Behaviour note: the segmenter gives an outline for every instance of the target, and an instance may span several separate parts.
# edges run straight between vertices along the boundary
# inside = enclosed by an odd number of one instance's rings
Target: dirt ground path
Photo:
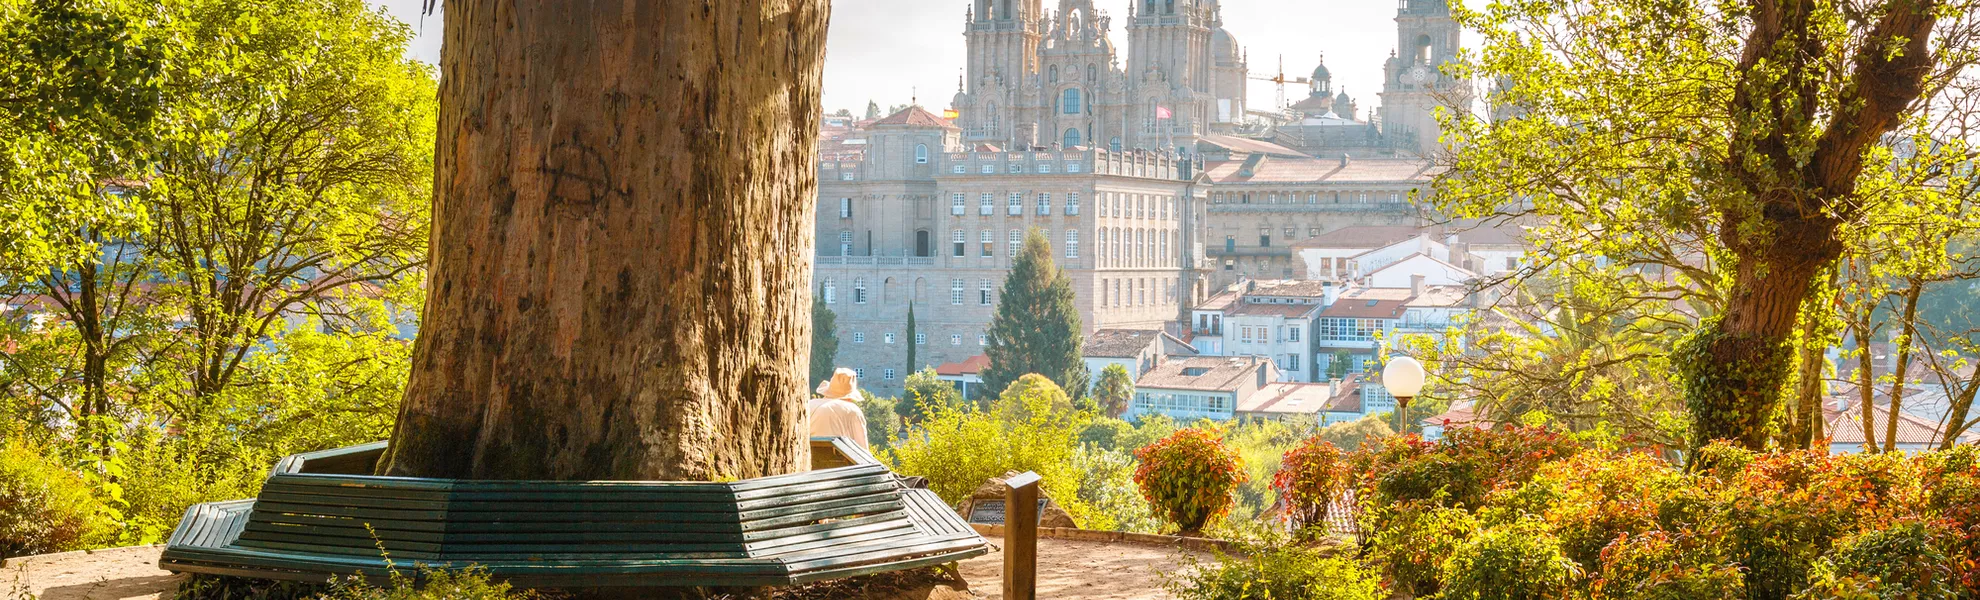
[[[0,600],[17,600],[22,590],[43,600],[161,600],[170,596],[181,577],[156,568],[160,546],[142,546],[8,559],[0,576]],[[1170,598],[1161,591],[1163,575],[1184,568],[1183,552],[1174,549],[1147,545],[1041,539],[1038,598],[1056,600],[1156,600]],[[1002,551],[962,562],[961,570],[972,592],[988,600],[1001,600]],[[1002,538],[988,538],[995,547],[1002,548]]]

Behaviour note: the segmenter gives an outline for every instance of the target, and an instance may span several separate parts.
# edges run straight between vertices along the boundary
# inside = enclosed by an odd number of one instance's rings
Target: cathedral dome
[[[1229,63],[1234,61],[1242,54],[1238,41],[1225,29],[1220,27],[1214,30],[1211,47],[1216,61],[1220,63]]]
[[[1330,72],[1324,64],[1324,59],[1312,73],[1311,79],[1316,82],[1323,81],[1327,81],[1331,79]]]

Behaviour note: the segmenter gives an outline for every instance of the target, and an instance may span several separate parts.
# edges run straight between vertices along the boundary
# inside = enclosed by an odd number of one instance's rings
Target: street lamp
[[[1391,395],[1397,399],[1396,418],[1396,431],[1399,435],[1405,430],[1406,409],[1411,399],[1421,391],[1426,375],[1421,363],[1411,357],[1398,357],[1390,360],[1384,368],[1381,376],[1383,385]]]

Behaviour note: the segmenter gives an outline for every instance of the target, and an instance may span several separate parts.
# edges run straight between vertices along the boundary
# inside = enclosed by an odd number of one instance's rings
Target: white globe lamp
[[[1411,357],[1398,357],[1390,360],[1385,366],[1381,375],[1382,383],[1390,395],[1397,399],[1396,418],[1396,432],[1401,433],[1405,428],[1405,415],[1407,407],[1412,398],[1420,392],[1425,382],[1426,374],[1421,363]]]

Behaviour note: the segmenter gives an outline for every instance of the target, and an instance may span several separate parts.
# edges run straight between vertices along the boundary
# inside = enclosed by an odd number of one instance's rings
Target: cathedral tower
[[[1190,147],[1217,115],[1213,83],[1212,31],[1219,26],[1215,4],[1208,0],[1132,0],[1129,27],[1130,41],[1129,64],[1125,74],[1134,98],[1128,116],[1135,139],[1131,146],[1150,148]]]
[[[968,56],[963,89],[958,92],[955,105],[960,113],[958,125],[963,128],[965,141],[976,142],[1008,143],[1017,136],[1016,106],[1021,102],[1020,91],[1028,76],[1036,71],[1035,59],[1042,32],[1044,17],[1039,0],[975,0],[966,14],[965,32]]]
[[[1039,145],[1084,146],[1107,147],[1123,138],[1122,116],[1127,106],[1125,80],[1119,68],[1114,47],[1108,37],[1111,19],[1094,8],[1092,0],[1060,0],[1057,12],[1051,16],[1038,56],[1039,73],[1038,94],[1032,120],[1036,125]]]
[[[1381,124],[1384,135],[1400,148],[1426,155],[1436,151],[1440,129],[1434,117],[1436,107],[1449,104],[1462,108],[1468,105],[1463,96],[1467,91],[1463,83],[1441,73],[1440,67],[1455,58],[1460,44],[1460,28],[1451,15],[1447,0],[1399,0],[1399,10],[1396,19],[1398,35],[1397,52],[1386,62],[1384,86],[1381,95]]]

